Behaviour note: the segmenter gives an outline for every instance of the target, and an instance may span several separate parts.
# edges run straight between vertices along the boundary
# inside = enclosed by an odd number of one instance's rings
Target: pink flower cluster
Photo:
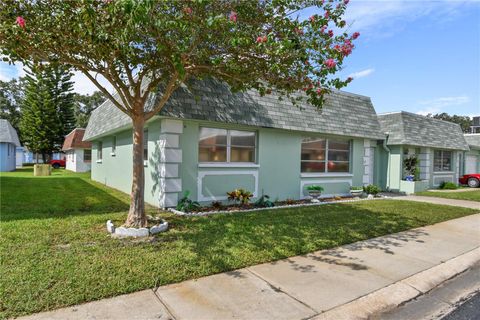
[[[186,14],[191,15],[193,12],[192,8],[188,7],[184,8],[183,10]]]
[[[18,24],[21,28],[25,28],[26,23],[24,18],[20,16],[19,15],[16,19],[16,20],[17,26]]]
[[[237,13],[233,11],[231,11],[229,15],[229,20],[233,22],[237,22]]]
[[[258,36],[256,40],[257,43],[262,43],[267,42],[268,39],[267,36]]]
[[[335,60],[330,58],[331,59],[327,59],[324,63],[325,66],[329,69],[335,68],[336,64]]]
[[[299,35],[303,35],[304,33],[303,29],[296,27],[294,30],[295,33]]]
[[[360,35],[360,33],[359,32],[355,32],[354,34],[353,32],[352,38],[353,40],[357,39]]]

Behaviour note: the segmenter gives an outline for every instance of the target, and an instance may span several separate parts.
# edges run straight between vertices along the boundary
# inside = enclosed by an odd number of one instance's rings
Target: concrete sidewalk
[[[446,280],[468,268],[480,259],[480,213],[426,227],[359,242],[329,250],[325,250],[264,264],[144,291],[29,316],[23,319],[316,319],[351,319],[390,309],[427,291]]]
[[[404,200],[422,202],[430,203],[435,204],[455,206],[476,209],[480,210],[480,202],[463,200],[451,199],[436,197],[410,195],[408,196],[400,196],[395,198],[395,200]]]

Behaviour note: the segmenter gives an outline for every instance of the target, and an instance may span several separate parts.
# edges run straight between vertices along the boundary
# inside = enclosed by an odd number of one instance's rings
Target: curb
[[[467,270],[480,260],[480,248],[476,248],[459,256],[455,257],[429,269],[423,271],[378,290],[345,304],[334,308],[324,312],[309,319],[312,320],[363,319],[369,319],[380,313],[389,311],[433,289],[442,283]]]

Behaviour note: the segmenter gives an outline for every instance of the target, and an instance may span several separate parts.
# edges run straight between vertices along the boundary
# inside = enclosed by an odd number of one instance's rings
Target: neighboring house
[[[19,139],[16,131],[6,119],[0,119],[0,171],[4,172],[9,171],[14,171],[16,167],[16,147],[20,145]]]
[[[302,198],[306,196],[305,186],[318,184],[325,188],[324,196],[347,195],[351,186],[360,186],[374,182],[374,160],[375,150],[383,147],[376,142],[384,139],[370,98],[345,92],[331,93],[322,111],[304,103],[299,107],[293,106],[287,98],[280,101],[276,95],[260,96],[257,92],[231,93],[226,85],[214,80],[205,80],[195,83],[193,93],[183,87],[176,91],[161,113],[149,121],[145,128],[145,198],[147,202],[162,207],[174,206],[185,191],[189,190],[192,199],[205,203],[218,200],[226,200],[226,192],[239,188],[244,188],[252,192],[255,198],[267,193],[272,199]],[[108,101],[93,111],[84,138],[92,142],[92,179],[126,192],[130,192],[132,177],[132,135],[130,119]]]
[[[475,134],[465,134],[464,136],[471,150],[465,153],[465,164],[463,174],[480,173],[480,133]]]
[[[85,129],[81,128],[76,128],[65,137],[64,143],[62,149],[66,154],[66,169],[76,172],[83,172],[90,171],[91,167],[91,150],[92,144],[87,141],[83,141]]]
[[[449,181],[457,183],[462,170],[464,152],[470,150],[465,140],[460,125],[403,111],[379,114],[378,117],[382,130],[386,135],[385,146],[379,154],[377,169],[378,183],[382,189],[411,193],[439,186],[444,181]],[[405,180],[406,173],[403,159],[414,156],[419,160],[419,176],[422,181],[411,183]]]

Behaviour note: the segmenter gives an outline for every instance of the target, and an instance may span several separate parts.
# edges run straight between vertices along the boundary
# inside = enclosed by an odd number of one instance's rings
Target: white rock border
[[[258,208],[241,210],[231,211],[225,210],[204,212],[190,213],[177,210],[174,208],[168,208],[167,210],[177,215],[190,217],[197,216],[206,216],[216,214],[233,214],[267,210],[273,210],[287,208],[292,208],[314,206],[325,205],[329,204],[344,203],[362,201],[381,200],[388,199],[392,199],[392,197],[386,196],[379,196],[381,197],[371,198],[353,199],[345,200],[333,201],[314,203],[305,203],[301,204],[285,205],[272,207]]]
[[[161,223],[150,228],[133,228],[119,227],[115,227],[111,220],[108,220],[106,223],[107,232],[113,235],[124,237],[148,237],[149,235],[153,235],[157,234],[161,232],[165,232],[168,228],[168,222],[163,219]]]

